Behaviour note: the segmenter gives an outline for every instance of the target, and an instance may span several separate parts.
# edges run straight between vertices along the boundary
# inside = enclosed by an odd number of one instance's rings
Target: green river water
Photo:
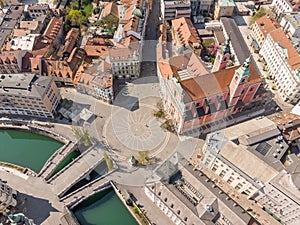
[[[63,144],[48,137],[24,131],[16,130],[0,130],[0,161],[14,164],[29,168],[38,173],[42,168],[45,163],[55,151],[59,149]],[[74,211],[75,214],[81,225],[138,225],[138,224],[114,192],[113,189],[108,189],[89,198],[79,205]]]
[[[75,215],[80,223],[82,225],[138,225],[138,224],[114,192],[113,189],[109,189],[93,196],[85,201],[77,207],[74,211]]]
[[[45,136],[32,133],[26,131],[14,130],[0,130],[0,161],[15,164],[20,166],[29,168],[37,173],[41,170],[43,166],[53,153],[64,145],[64,144],[55,140]]]

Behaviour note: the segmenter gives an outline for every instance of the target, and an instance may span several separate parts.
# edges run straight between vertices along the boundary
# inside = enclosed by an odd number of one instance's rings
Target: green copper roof
[[[241,77],[248,76],[250,76],[250,68],[249,66],[251,61],[250,57],[246,59],[243,65],[239,67],[236,71]]]
[[[235,7],[235,4],[233,0],[222,0],[224,1],[220,1],[219,4],[220,6],[225,7]]]
[[[135,8],[132,13],[134,15],[140,18],[143,18],[143,13],[141,9],[136,7]]]

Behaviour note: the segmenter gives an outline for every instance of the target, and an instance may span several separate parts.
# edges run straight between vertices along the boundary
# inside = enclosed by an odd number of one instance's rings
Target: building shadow
[[[17,198],[18,206],[12,210],[12,214],[18,213],[22,213],[28,218],[33,220],[35,224],[41,224],[49,217],[51,212],[58,212],[58,210],[52,207],[51,203],[48,200],[35,197],[22,193],[19,192]]]
[[[238,16],[234,16],[234,19],[237,25],[240,26],[247,26],[247,24],[244,19],[243,16],[237,15]]]

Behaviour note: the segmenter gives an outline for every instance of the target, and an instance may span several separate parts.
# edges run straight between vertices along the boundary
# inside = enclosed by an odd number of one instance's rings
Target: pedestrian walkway
[[[61,201],[67,206],[71,209],[73,205],[79,202],[77,201],[81,201],[91,196],[96,193],[108,188],[111,187],[109,179],[108,179],[105,177],[96,180],[82,187],[76,191],[62,198]]]
[[[103,153],[103,147],[98,144],[91,147],[67,166],[61,171],[48,180],[47,182],[53,185],[53,190],[58,196],[60,199],[64,193],[68,191],[73,185],[86,176],[98,165],[104,160]]]
[[[69,154],[77,148],[76,144],[72,142],[68,142],[68,143],[55,152],[48,160],[38,175],[46,180],[49,179],[55,170]]]

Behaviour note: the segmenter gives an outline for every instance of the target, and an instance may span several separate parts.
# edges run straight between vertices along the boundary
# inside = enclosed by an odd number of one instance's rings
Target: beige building
[[[53,77],[38,77],[33,74],[14,74],[10,75],[1,75],[0,78],[1,82],[0,97],[0,114],[27,115],[25,116],[44,117],[53,118],[56,112],[56,109],[61,98],[58,88],[57,88]]]
[[[11,188],[4,182],[0,179],[0,187],[1,185],[0,192],[0,213],[6,213],[11,209],[17,205],[16,196],[17,196],[17,192]]]
[[[122,48],[112,48],[109,53],[108,61],[111,65],[111,69],[115,79],[132,79],[137,78],[139,77],[140,69],[140,59],[139,52],[137,48],[124,47]]]
[[[233,15],[234,7],[235,9],[235,4],[233,0],[218,0],[215,7],[215,19],[219,19],[221,17],[227,16],[231,16]]]
[[[267,183],[276,176],[283,167],[280,160],[286,151],[288,146],[283,139],[279,130],[276,124],[267,118],[260,119],[254,119],[213,133],[209,134],[203,147],[203,151],[204,155],[202,161],[203,165],[208,168],[230,185],[237,191],[244,194],[249,198],[257,194],[264,186]]]
[[[178,152],[162,164],[146,182],[145,189],[145,193],[149,199],[153,202],[153,207],[158,207],[175,225],[203,225],[207,224],[230,225],[246,225],[255,224],[256,221],[235,202],[231,199],[218,187],[213,184],[211,180],[199,171],[195,171],[193,165],[189,164]]]

